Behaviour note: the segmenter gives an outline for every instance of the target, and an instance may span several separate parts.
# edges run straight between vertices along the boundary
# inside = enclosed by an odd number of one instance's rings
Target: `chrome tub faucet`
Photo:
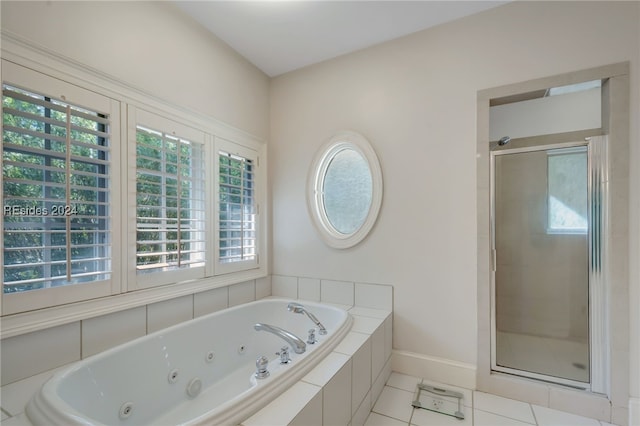
[[[257,331],[266,331],[271,333],[281,338],[291,346],[295,353],[300,354],[304,353],[306,349],[306,343],[302,340],[293,334],[279,327],[261,323],[256,323],[253,328]]]

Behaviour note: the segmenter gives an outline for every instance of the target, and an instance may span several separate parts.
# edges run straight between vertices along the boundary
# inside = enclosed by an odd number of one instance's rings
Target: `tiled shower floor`
[[[498,332],[497,341],[497,360],[498,364],[521,370],[533,371],[551,376],[565,378],[582,382],[589,382],[588,368],[589,364],[589,347],[587,342],[580,342],[567,339],[558,339],[503,332]]]
[[[604,422],[518,401],[500,397],[485,393],[440,384],[393,372],[367,419],[365,426],[398,426],[402,425],[425,426],[469,425],[482,426],[525,426],[529,425],[552,426],[602,426],[611,424]],[[418,408],[413,408],[411,404],[418,382],[436,385],[463,393],[463,411],[465,415],[465,420],[459,420],[453,417]]]

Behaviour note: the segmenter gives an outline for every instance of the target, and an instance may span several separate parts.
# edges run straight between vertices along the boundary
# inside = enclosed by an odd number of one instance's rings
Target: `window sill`
[[[268,272],[262,268],[237,273],[183,282],[95,299],[10,315],[2,316],[2,326],[0,330],[0,339],[7,338],[73,322],[150,304],[234,284],[266,277]]]

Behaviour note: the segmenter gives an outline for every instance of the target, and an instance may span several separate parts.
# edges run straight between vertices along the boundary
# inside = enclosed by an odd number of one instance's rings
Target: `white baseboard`
[[[476,367],[475,365],[442,358],[434,357],[406,351],[397,350],[393,350],[392,355],[392,370],[396,372],[439,382],[469,389],[476,389]]]

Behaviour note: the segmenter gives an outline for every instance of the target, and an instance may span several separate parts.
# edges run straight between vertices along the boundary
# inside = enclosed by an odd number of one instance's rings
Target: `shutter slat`
[[[52,125],[57,127],[66,128],[66,121],[58,120],[52,117],[47,117],[26,111],[18,110],[8,107],[3,107],[3,111],[4,113],[34,121]]]
[[[47,172],[58,173],[65,173],[65,169],[63,169],[53,166],[49,166],[36,164],[32,163],[8,160],[5,159],[4,164],[9,165],[15,167],[31,169],[40,170]],[[91,172],[79,170],[73,170],[71,174],[74,176],[81,176],[94,177],[104,179],[106,179],[106,175],[102,173]]]
[[[67,156],[65,152],[49,151],[44,149],[26,146],[4,142],[4,145],[3,149],[12,152],[18,152],[31,154],[66,161]],[[74,154],[73,153],[69,159],[73,162],[87,163],[97,165],[108,166],[110,165],[110,161],[92,158],[82,157]]]
[[[66,143],[66,138],[55,135],[45,133],[25,128],[24,128],[6,124],[2,126],[4,131],[8,131],[13,133],[22,134],[30,136],[41,139],[52,140],[62,143]],[[27,148],[22,145],[16,144],[5,140],[4,142],[6,146],[22,147]],[[47,154],[51,151],[41,150]]]
[[[3,95],[17,100],[36,105],[61,112],[66,113],[66,109],[64,106],[54,103],[49,100],[45,100],[43,96],[41,97],[37,97],[32,94],[32,96],[19,92],[15,89],[8,86],[3,86]]]
[[[3,91],[3,95],[11,98],[61,112],[66,114],[66,108],[63,104],[63,102],[52,102],[39,97],[30,96],[20,92],[8,86],[4,86]],[[95,121],[101,124],[109,124],[109,119],[89,113],[84,112],[72,107],[72,116],[76,116],[82,118]]]
[[[110,152],[110,148],[109,147],[97,144],[85,142],[86,141],[80,141],[73,139],[71,139],[71,145],[75,147],[82,147],[94,150],[97,150],[106,153]],[[109,135],[103,132],[97,132],[100,133],[100,138],[105,138]]]

